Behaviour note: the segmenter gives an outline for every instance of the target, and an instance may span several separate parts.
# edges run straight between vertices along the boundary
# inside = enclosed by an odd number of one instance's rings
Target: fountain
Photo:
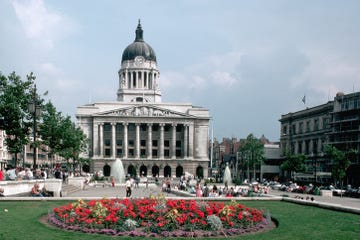
[[[224,172],[223,181],[224,185],[226,182],[228,186],[229,185],[232,184],[231,173],[228,163],[227,162],[226,167]]]
[[[115,182],[118,183],[125,183],[125,174],[123,164],[121,160],[122,159],[117,158],[111,165],[111,177],[112,175],[115,179]]]

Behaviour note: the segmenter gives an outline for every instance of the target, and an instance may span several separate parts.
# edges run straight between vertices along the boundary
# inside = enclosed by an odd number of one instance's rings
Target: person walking
[[[131,197],[132,191],[132,181],[131,177],[129,177],[126,182],[125,184],[126,190],[126,197]]]

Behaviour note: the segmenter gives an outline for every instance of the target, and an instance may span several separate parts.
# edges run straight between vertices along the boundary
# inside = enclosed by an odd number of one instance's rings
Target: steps
[[[63,184],[62,187],[60,196],[62,197],[66,197],[67,195],[81,190],[79,187],[73,185],[67,184]]]

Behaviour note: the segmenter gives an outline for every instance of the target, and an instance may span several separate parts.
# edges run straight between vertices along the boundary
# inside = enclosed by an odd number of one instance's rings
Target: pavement
[[[121,198],[126,197],[126,192],[124,184],[116,184],[114,188],[108,185],[102,186],[86,186],[85,190],[81,190],[67,194],[65,197],[88,198],[97,198],[101,197],[114,198]],[[162,192],[162,188],[154,184],[148,184],[147,188],[145,184],[139,184],[138,188],[133,187],[131,197],[134,198],[148,197],[151,195],[158,195],[161,193],[166,197],[179,197],[179,195],[172,193]]]
[[[293,199],[306,201],[311,202],[311,196],[314,200],[313,203],[319,203],[332,206],[337,206],[356,209],[360,212],[360,198],[355,198],[335,196],[318,196],[307,194],[294,193],[275,190],[271,190],[271,192],[265,196],[277,198],[282,197],[286,197],[291,200]],[[88,186],[85,190],[81,190],[67,194],[65,197],[74,198],[97,198],[101,197],[116,198],[121,198],[126,197],[125,186],[118,184],[114,187],[108,186]],[[144,184],[140,184],[138,188],[133,188],[131,197],[134,198],[148,197],[151,195],[157,195],[162,194],[166,197],[178,198],[191,197],[196,197],[193,195],[184,193],[180,195],[178,194],[182,192],[173,191],[169,193],[163,192],[160,186],[153,184],[149,184],[147,188]]]
[[[307,198],[310,199],[313,197],[315,202],[327,204],[332,205],[338,205],[343,207],[354,208],[359,210],[360,212],[360,198],[343,197],[339,196],[322,196],[307,194],[295,193],[291,192],[287,192],[276,190],[271,190],[269,195],[278,196],[288,196],[289,198],[306,200]]]

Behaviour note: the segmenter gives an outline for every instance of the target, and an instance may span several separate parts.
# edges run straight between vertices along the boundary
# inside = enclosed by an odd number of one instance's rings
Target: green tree
[[[289,153],[288,152],[286,160],[280,165],[280,167],[281,169],[290,173],[290,179],[293,180],[293,173],[295,172],[297,173],[306,171],[305,170],[305,164],[306,156],[302,154],[297,154],[293,155]]]
[[[255,180],[256,176],[256,167],[260,165],[264,158],[264,145],[259,139],[255,138],[253,134],[249,134],[246,139],[243,143],[239,148],[240,155],[242,156],[243,160],[247,167],[247,177],[250,181],[250,168],[252,168],[253,172],[253,177]]]
[[[72,122],[69,116],[68,116],[62,120],[61,127],[61,143],[60,148],[59,155],[66,159],[68,164],[70,159],[73,159],[74,162],[78,162],[79,160],[80,153],[85,152],[87,145],[88,141],[85,134],[84,135],[83,131]]]
[[[342,190],[343,186],[343,180],[346,174],[347,167],[348,168],[351,164],[351,162],[348,157],[354,154],[355,150],[350,150],[345,152],[338,149],[334,146],[329,145],[325,145],[324,151],[326,155],[327,155],[331,158],[332,162],[332,175],[333,179],[339,181],[340,181],[341,187]],[[336,185],[336,181],[335,182]]]
[[[24,147],[29,141],[29,135],[31,123],[31,116],[28,109],[29,102],[31,98],[31,87],[36,77],[31,73],[27,76],[27,80],[23,81],[14,71],[7,77],[0,73],[0,117],[3,121],[3,129],[6,133],[5,143],[9,152],[13,154],[15,158],[15,167],[17,164],[18,154],[22,152]]]
[[[44,105],[42,113],[42,122],[39,129],[39,133],[41,137],[43,144],[49,147],[50,158],[53,159],[54,155],[59,153],[62,149],[63,135],[63,128],[62,124],[64,120],[64,118],[61,113],[57,111],[54,105],[50,101]]]

